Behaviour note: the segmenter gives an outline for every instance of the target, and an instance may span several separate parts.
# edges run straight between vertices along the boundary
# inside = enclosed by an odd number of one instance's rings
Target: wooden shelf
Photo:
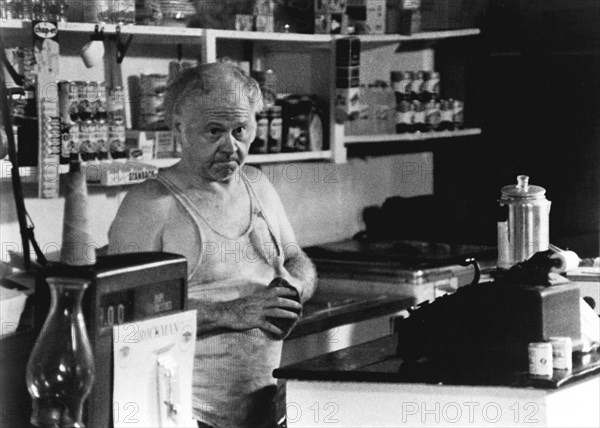
[[[306,43],[327,46],[334,40],[349,36],[343,35],[289,33],[261,32],[193,28],[179,27],[133,25],[100,24],[106,35],[115,35],[118,26],[122,35],[134,35],[135,42],[172,43],[193,43],[205,36],[220,39],[244,40],[280,43]],[[375,44],[425,40],[432,40],[476,35],[480,34],[480,29],[462,29],[458,30],[438,31],[416,33],[409,36],[395,34],[373,35],[359,35],[361,42],[366,44],[375,43]],[[2,22],[2,36],[22,36],[24,30],[31,31],[31,22],[11,19]],[[96,24],[92,23],[72,22],[61,23],[58,24],[59,32],[90,34],[94,33]]]
[[[332,160],[332,151],[310,151],[308,152],[277,153],[267,154],[258,154],[249,155],[246,163],[251,164],[275,163],[286,162],[297,162],[315,160]]]
[[[397,142],[410,141],[418,141],[435,139],[454,138],[478,135],[482,132],[480,128],[470,128],[462,130],[450,131],[415,133],[393,134],[367,135],[346,135],[343,142],[347,145],[352,144],[375,143]]]
[[[374,35],[360,35],[358,36],[362,43],[390,43],[414,41],[436,40],[441,39],[454,38],[459,37],[472,36],[480,34],[480,30],[476,28],[471,29],[464,29],[440,31],[420,32],[409,36],[407,35],[392,34]]]
[[[251,164],[260,164],[309,161],[332,160],[332,151],[321,151],[286,153],[249,155],[246,163]],[[166,158],[162,159],[140,160],[139,163],[156,167],[160,169],[169,167],[179,162],[180,158]],[[19,173],[23,183],[33,183],[37,182],[38,171],[36,167],[20,167]],[[5,182],[11,180],[12,163],[8,160],[0,160],[0,181]],[[53,175],[58,175],[67,173],[69,168],[68,164],[56,164],[55,168],[47,168],[46,174]],[[97,165],[101,164],[105,166],[115,163],[132,164],[139,161],[129,159],[115,161],[111,160],[89,163],[89,165]],[[82,161],[82,169],[85,169],[88,163]]]

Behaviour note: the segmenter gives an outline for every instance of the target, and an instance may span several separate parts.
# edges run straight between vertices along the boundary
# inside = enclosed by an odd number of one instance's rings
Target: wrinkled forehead
[[[207,88],[200,88],[192,86],[186,91],[182,95],[180,100],[181,106],[193,105],[206,108],[212,105],[216,105],[239,106],[245,108],[249,107],[255,109],[262,105],[262,96],[259,89],[253,85],[231,79],[211,85]]]

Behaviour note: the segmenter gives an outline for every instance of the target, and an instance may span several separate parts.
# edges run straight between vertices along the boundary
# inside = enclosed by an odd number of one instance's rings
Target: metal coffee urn
[[[499,269],[508,269],[518,263],[528,259],[537,252],[549,249],[549,215],[551,202],[546,199],[545,194],[546,190],[541,187],[529,184],[529,177],[525,175],[518,175],[517,184],[502,187],[498,210],[498,259],[497,264]]]

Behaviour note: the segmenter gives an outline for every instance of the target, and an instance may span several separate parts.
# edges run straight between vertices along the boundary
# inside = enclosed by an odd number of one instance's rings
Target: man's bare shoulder
[[[244,171],[249,182],[262,204],[265,204],[271,207],[280,204],[280,199],[275,189],[268,176],[268,174],[261,170],[252,166],[245,166]]]
[[[153,213],[161,213],[166,214],[168,211],[164,209],[173,204],[174,200],[172,196],[165,186],[157,180],[150,179],[136,185],[129,190],[123,201],[123,204],[140,209],[147,210]]]

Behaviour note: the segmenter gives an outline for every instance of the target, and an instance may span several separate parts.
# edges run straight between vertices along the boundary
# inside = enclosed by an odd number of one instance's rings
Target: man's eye
[[[237,139],[237,137],[245,135],[246,130],[246,126],[240,126],[242,127],[235,128],[234,131],[234,135]]]
[[[218,128],[209,128],[208,133],[209,131],[209,134],[214,136],[219,134],[222,131]]]

